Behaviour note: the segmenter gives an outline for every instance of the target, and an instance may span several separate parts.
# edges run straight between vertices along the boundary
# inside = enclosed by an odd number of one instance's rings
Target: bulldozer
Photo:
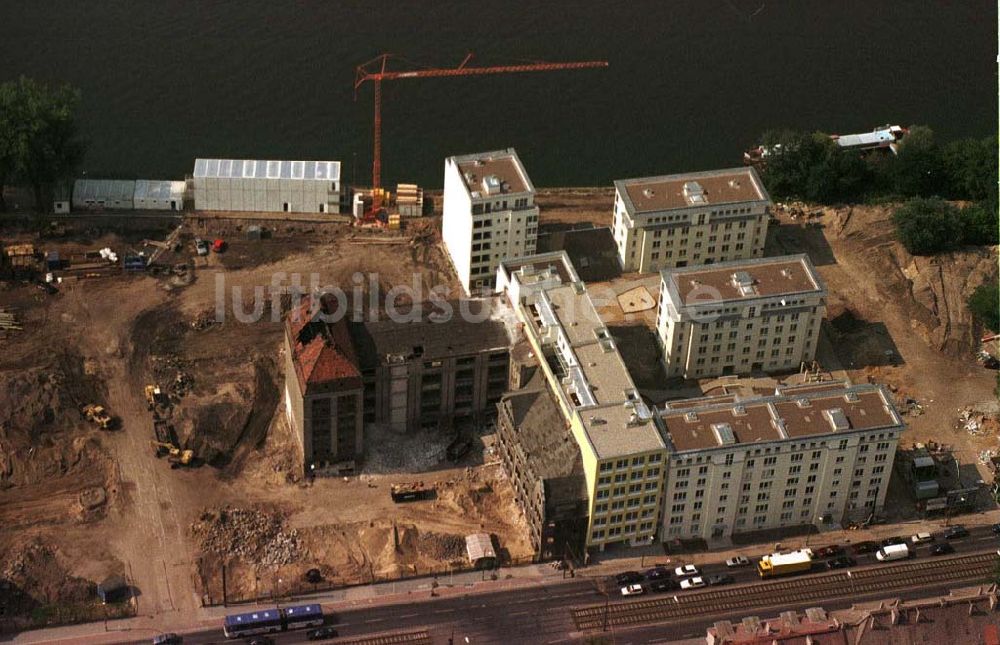
[[[154,452],[157,458],[167,457],[173,468],[192,465],[194,458],[194,451],[187,449],[183,450],[171,443],[151,441]]]
[[[161,390],[159,386],[154,384],[145,385],[144,392],[147,403],[147,406],[150,411],[154,411],[161,407],[167,407],[168,399]]]
[[[81,407],[81,413],[87,420],[96,425],[103,430],[110,430],[112,425],[112,418],[103,406],[96,404],[87,404]]]

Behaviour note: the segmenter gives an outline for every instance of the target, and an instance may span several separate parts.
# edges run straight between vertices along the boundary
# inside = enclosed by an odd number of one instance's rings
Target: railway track
[[[939,583],[968,581],[987,578],[995,571],[997,559],[995,551],[948,558],[905,562],[862,569],[836,571],[805,577],[790,578],[694,592],[684,592],[658,598],[624,603],[591,605],[574,609],[572,613],[577,630],[587,630],[724,614],[761,607],[784,606],[845,596],[862,596],[880,592],[889,592]]]
[[[432,641],[426,629],[406,632],[387,633],[358,637],[354,638],[350,637],[333,641],[338,645],[432,645]]]

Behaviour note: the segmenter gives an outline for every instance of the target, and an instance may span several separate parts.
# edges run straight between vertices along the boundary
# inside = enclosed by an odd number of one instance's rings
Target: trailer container
[[[762,557],[758,563],[758,572],[761,578],[768,578],[804,572],[811,569],[813,561],[813,552],[809,549],[802,549],[796,551],[766,555]]]

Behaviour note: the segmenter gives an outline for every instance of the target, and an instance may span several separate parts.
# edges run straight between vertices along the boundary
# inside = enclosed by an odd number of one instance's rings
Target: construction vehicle
[[[154,452],[157,458],[167,457],[172,467],[191,466],[194,459],[194,451],[187,449],[183,450],[171,443],[151,441]]]
[[[410,482],[406,483],[392,484],[390,490],[392,499],[395,503],[399,503],[426,499],[434,497],[436,493],[434,486],[427,486],[422,482]]]
[[[763,556],[758,563],[758,572],[761,578],[768,578],[798,573],[807,572],[812,568],[813,560],[813,553],[809,548],[783,553],[777,553]]]
[[[159,418],[154,417],[153,424],[155,443],[175,445],[177,443],[177,439],[173,427],[164,420]]]
[[[87,404],[81,407],[81,413],[87,420],[96,425],[103,430],[110,430],[112,427],[112,418],[103,406],[96,404]]]
[[[158,385],[145,385],[144,392],[148,408],[150,411],[154,411],[159,407],[166,407],[169,403],[168,399],[163,393]]]

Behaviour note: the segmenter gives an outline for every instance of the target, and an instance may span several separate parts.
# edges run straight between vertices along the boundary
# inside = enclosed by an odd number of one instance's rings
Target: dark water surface
[[[405,180],[440,187],[444,156],[515,145],[537,185],[606,185],[614,178],[733,165],[763,129],[779,126],[852,133],[888,123],[929,123],[943,138],[989,134],[997,128],[996,3],[989,0],[823,0],[723,0],[636,2],[323,1],[237,0],[0,0],[0,81],[25,74],[51,81],[69,81],[83,91],[82,122],[91,146],[85,167],[90,175],[110,172],[153,178],[179,177],[191,172],[195,156],[343,160],[346,180],[356,166],[359,184],[370,176],[372,92],[367,86],[353,102],[353,67],[386,50],[430,66],[454,66],[471,50],[480,64],[502,64],[522,60],[608,59],[609,69],[497,76],[402,81],[385,84],[384,176],[386,185]]]

